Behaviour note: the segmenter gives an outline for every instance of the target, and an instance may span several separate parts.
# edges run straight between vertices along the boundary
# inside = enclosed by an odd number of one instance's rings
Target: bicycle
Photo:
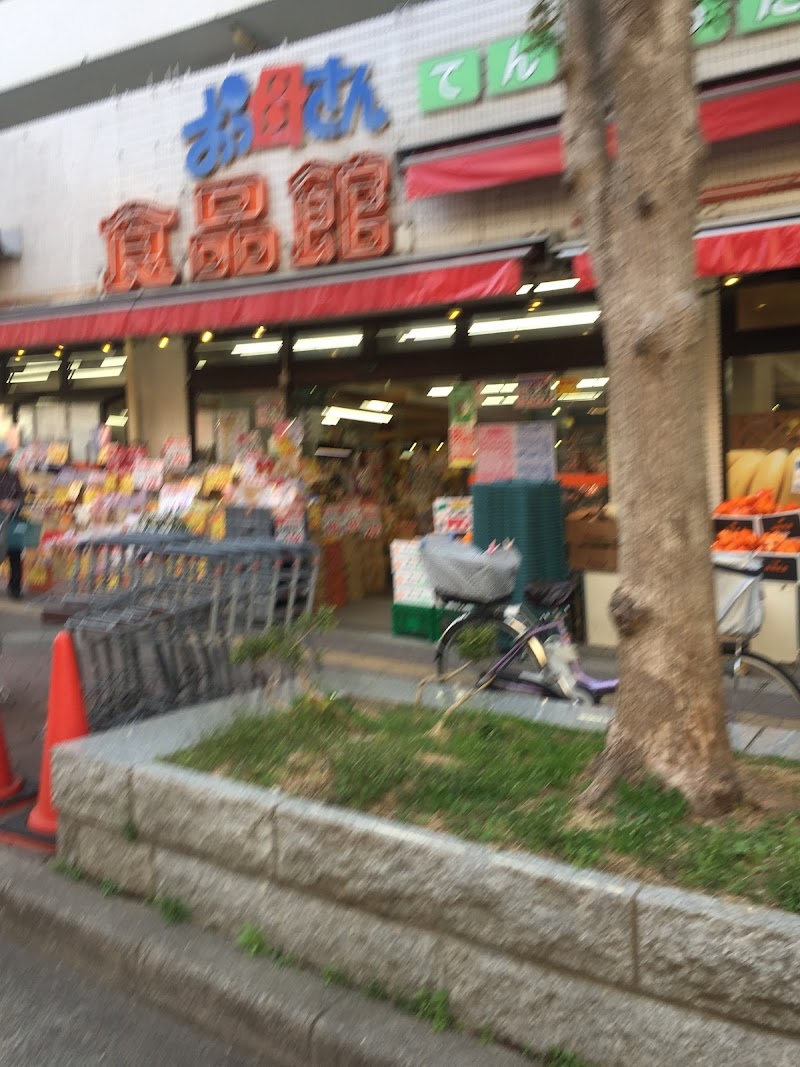
[[[435,648],[435,675],[422,681],[421,688],[435,680],[441,683],[454,682],[461,695],[457,703],[462,704],[474,693],[491,688],[568,701],[581,706],[599,706],[618,689],[618,678],[596,678],[583,669],[567,625],[568,606],[576,588],[574,579],[561,582],[528,582],[521,607],[515,612],[509,609],[511,595],[487,601],[438,591],[440,599],[465,609],[447,628]],[[800,686],[782,666],[749,649],[749,642],[759,632],[763,619],[760,584],[764,570],[755,560],[717,556],[714,561],[718,626],[723,639],[720,646],[728,716],[732,721],[746,714],[796,714],[800,703]]]
[[[457,687],[472,692],[493,688],[568,701],[580,705],[597,706],[616,691],[618,679],[597,679],[582,668],[567,625],[568,605],[576,588],[572,580],[563,582],[535,582],[527,584],[523,604],[518,613],[510,612],[508,600],[487,603],[462,599],[456,601],[440,593],[442,599],[459,605],[465,609],[447,628],[437,645],[435,653],[436,679],[441,683],[457,680]]]

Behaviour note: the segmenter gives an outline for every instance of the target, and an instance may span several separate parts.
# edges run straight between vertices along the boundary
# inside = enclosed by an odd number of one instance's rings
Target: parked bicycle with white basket
[[[592,706],[605,702],[617,689],[617,678],[595,678],[583,669],[568,627],[569,605],[575,591],[574,579],[561,582],[538,581],[527,583],[521,605],[511,606],[522,557],[512,544],[496,545],[485,551],[447,537],[430,536],[422,541],[422,559],[439,600],[463,609],[438,642],[435,653],[436,674],[423,681],[423,686],[434,680],[452,685],[461,704],[478,691],[494,688]],[[732,719],[745,713],[776,714],[788,707],[800,705],[800,687],[785,670],[767,658],[750,652],[748,645],[763,623],[762,570],[757,561],[728,554],[714,557],[715,586],[728,710]]]

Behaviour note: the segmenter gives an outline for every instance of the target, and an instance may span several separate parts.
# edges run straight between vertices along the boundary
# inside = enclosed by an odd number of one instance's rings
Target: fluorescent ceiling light
[[[482,394],[496,394],[511,393],[517,390],[518,386],[517,382],[511,383],[498,383],[485,385],[482,390]]]
[[[561,411],[562,410],[560,406],[558,406],[553,409],[552,414],[551,412],[552,417],[557,417],[558,415]]]
[[[281,351],[282,345],[282,339],[259,342],[252,342],[238,343],[233,348],[231,353],[235,356],[250,357],[268,355],[276,355]]]
[[[115,367],[123,367],[126,362],[126,356],[111,356],[103,359],[100,365],[102,368]]]
[[[590,378],[582,379],[578,382],[577,387],[579,389],[603,389],[609,382],[609,377],[602,377],[600,378]]]
[[[482,402],[482,406],[499,406],[503,405],[505,397],[498,395],[494,395],[490,396],[486,396]]]
[[[408,330],[399,337],[399,343],[403,343],[407,341],[422,341],[443,340],[452,338],[455,332],[455,325],[436,325],[438,326],[414,327]]]
[[[512,396],[505,396],[502,401],[504,406],[512,406],[516,404],[519,398],[517,394]]]
[[[321,446],[315,450],[315,457],[325,458],[348,459],[352,454],[352,449],[346,448],[340,448]]]
[[[595,416],[602,416],[607,414],[607,408],[603,407],[594,407],[589,409],[588,414]]]
[[[12,373],[11,378],[11,383],[28,383],[47,382],[49,378],[49,374],[26,374],[23,372],[18,373]]]
[[[207,363],[207,359],[201,359],[197,361],[195,366],[195,370],[199,370],[205,367]]]
[[[599,399],[602,395],[602,391],[596,391],[592,392],[570,392],[559,395],[558,400],[564,402],[584,402],[593,401]]]
[[[533,288],[533,283],[527,283],[520,286],[518,290],[516,295],[521,296],[528,295]]]
[[[360,346],[364,334],[360,333],[299,338],[294,343],[293,350],[297,352],[308,352],[325,351],[330,349],[355,348]]]
[[[388,413],[382,413],[358,409],[345,408],[336,406],[331,406],[323,410],[323,422],[327,425],[332,424],[326,420],[338,420],[342,419],[372,423],[387,424],[392,420],[393,415]]]
[[[112,427],[123,427],[127,425],[128,421],[128,415],[109,415],[106,420],[106,425]]]
[[[535,315],[528,318],[508,319],[496,319],[474,322],[471,326],[469,332],[471,336],[488,335],[526,331],[565,328],[592,325],[599,319],[601,313],[599,309],[589,311]]]
[[[446,386],[432,387],[427,394],[428,397],[439,398],[446,398],[452,393],[454,386]]]
[[[389,402],[377,400],[368,400],[362,402],[360,406],[362,410],[382,413],[386,413],[392,410],[393,406],[393,402]]]
[[[37,361],[28,360],[24,366],[20,373],[31,370],[37,370],[41,372],[45,370],[51,372],[58,369],[61,364],[57,361],[53,360]]]
[[[556,292],[574,289],[579,283],[580,278],[570,278],[566,279],[554,280],[541,282],[535,286],[534,292]]]
[[[122,370],[121,366],[112,368],[87,368],[71,370],[69,375],[71,379],[82,379],[115,378],[120,377]]]

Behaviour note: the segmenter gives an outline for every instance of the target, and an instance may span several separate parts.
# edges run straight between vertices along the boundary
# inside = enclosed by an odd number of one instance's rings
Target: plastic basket
[[[760,631],[764,617],[762,579],[763,569],[760,563],[752,557],[736,553],[713,553],[716,608],[718,634],[723,638],[746,640],[753,638]]]
[[[35,548],[39,546],[41,540],[42,524],[19,518],[12,518],[8,523],[7,548],[14,550],[22,550],[26,548]]]
[[[426,607],[394,603],[392,607],[392,631],[395,636],[403,636],[420,637],[432,642],[437,641],[441,635],[443,615],[442,609],[435,607]]]

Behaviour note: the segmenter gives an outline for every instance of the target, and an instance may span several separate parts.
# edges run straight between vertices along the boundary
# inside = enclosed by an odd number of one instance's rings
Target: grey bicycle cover
[[[492,603],[511,600],[522,560],[519,551],[512,546],[501,546],[491,553],[483,551],[471,545],[443,536],[430,535],[421,541],[420,554],[431,584],[441,599],[471,603]]]

